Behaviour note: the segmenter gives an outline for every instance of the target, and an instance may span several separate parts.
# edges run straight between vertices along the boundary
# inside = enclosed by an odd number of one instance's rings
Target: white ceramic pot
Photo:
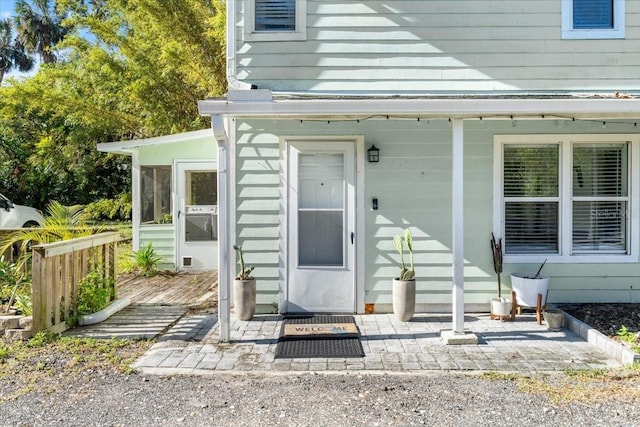
[[[511,301],[505,298],[501,298],[495,297],[497,298],[492,298],[491,303],[491,313],[496,316],[507,316],[511,314],[511,310],[512,306]]]
[[[237,318],[244,321],[250,320],[255,313],[256,305],[256,279],[244,280],[239,280],[235,279],[233,286],[233,292],[234,310]]]
[[[415,295],[416,293],[415,280],[404,281],[402,280],[394,279],[392,292],[393,296],[393,311],[396,319],[405,322],[409,320],[413,317],[415,310]]]
[[[511,281],[512,289],[516,294],[516,302],[519,306],[528,307],[536,307],[538,294],[542,295],[542,306],[546,305],[546,300],[549,282],[549,277],[531,278],[525,273],[511,273]]]

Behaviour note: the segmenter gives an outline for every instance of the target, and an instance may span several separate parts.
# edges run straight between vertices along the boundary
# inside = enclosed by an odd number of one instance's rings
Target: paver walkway
[[[231,318],[231,343],[218,343],[218,325],[216,315],[207,313],[185,317],[159,339],[145,355],[133,365],[143,372],[163,374],[203,374],[219,372],[250,372],[382,371],[411,372],[430,370],[471,370],[535,372],[614,367],[619,363],[568,330],[553,332],[536,323],[534,315],[522,315],[512,322],[490,320],[488,314],[466,315],[465,327],[477,335],[479,339],[478,345],[444,345],[439,332],[452,328],[450,314],[419,314],[411,322],[400,322],[386,314],[354,315],[361,332],[365,358],[337,358],[273,359],[283,317],[276,315],[258,315],[246,322]]]

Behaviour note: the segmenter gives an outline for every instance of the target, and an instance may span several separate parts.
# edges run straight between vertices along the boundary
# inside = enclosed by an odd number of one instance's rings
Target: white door
[[[204,270],[217,269],[218,248],[217,211],[217,173],[215,163],[207,162],[176,162],[176,212],[177,224],[176,233],[177,265],[179,269]]]
[[[286,312],[331,312],[352,313],[356,311],[355,242],[355,141],[335,141],[315,140],[311,141],[289,141],[288,146],[289,167],[288,172],[288,275]]]

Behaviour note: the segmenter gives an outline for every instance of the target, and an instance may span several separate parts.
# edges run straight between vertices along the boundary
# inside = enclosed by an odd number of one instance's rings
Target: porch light
[[[371,163],[375,163],[379,162],[379,154],[380,150],[374,145],[373,145],[367,150],[368,160]]]

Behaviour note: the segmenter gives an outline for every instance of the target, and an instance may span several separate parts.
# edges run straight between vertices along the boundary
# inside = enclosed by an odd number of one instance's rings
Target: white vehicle
[[[4,195],[0,194],[0,229],[13,229],[31,227],[38,227],[44,225],[44,220],[42,212],[34,208],[15,204],[8,199]]]

